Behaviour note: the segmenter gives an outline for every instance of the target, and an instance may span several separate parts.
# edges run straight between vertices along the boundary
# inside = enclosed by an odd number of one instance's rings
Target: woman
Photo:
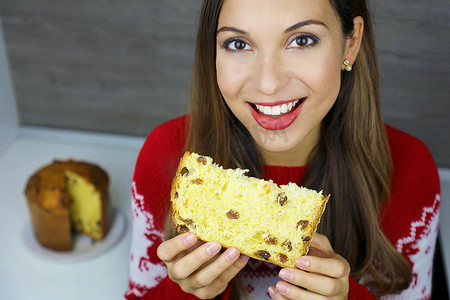
[[[133,183],[133,231],[128,298],[166,299],[227,298],[284,299],[370,299],[376,297],[407,299],[425,299],[430,297],[432,261],[437,230],[440,190],[437,169],[429,152],[420,141],[383,123],[380,105],[377,67],[369,13],[363,0],[282,0],[232,0],[216,1],[208,0],[203,2],[196,47],[190,114],[160,125],[150,134],[138,158]],[[283,184],[291,181],[332,195],[318,230],[312,241],[309,255],[299,258],[294,269],[281,268],[243,256],[234,248],[222,249],[217,242],[202,243],[191,232],[176,236],[168,217],[170,184],[180,157],[186,149],[210,156],[224,167],[249,169],[252,175]]]

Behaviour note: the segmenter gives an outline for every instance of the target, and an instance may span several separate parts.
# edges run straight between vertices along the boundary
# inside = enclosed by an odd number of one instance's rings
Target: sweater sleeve
[[[348,299],[351,300],[368,300],[375,299],[368,289],[365,287],[361,285],[351,276],[349,276],[349,295]]]
[[[413,276],[412,280],[408,288],[400,293],[387,295],[379,298],[383,300],[399,299],[409,299],[414,300],[431,299],[431,290],[433,259],[437,235],[440,203],[440,187],[438,171],[433,159],[427,147],[419,140],[405,133],[391,127],[387,126],[387,130],[394,166],[390,199],[383,208],[380,215],[380,221],[382,229],[386,236],[394,246],[411,264]],[[375,299],[366,288],[350,277],[350,289],[349,300]]]
[[[440,185],[438,171],[433,159],[425,144],[413,137],[393,128],[387,128],[394,166],[391,190],[391,197],[383,209],[381,215],[381,227],[387,237],[398,251],[408,260],[412,268],[413,278],[408,288],[397,295],[387,295],[380,299],[431,299],[432,270],[438,227],[440,203]]]
[[[161,125],[154,129],[147,138],[137,158],[131,189],[132,225],[132,236],[128,276],[129,288],[124,295],[126,299],[193,299],[186,296],[180,296],[182,290],[167,277],[167,270],[165,264],[156,255],[157,248],[164,239],[164,224],[169,210],[171,181],[175,173],[184,144],[183,125],[183,119],[178,118]]]

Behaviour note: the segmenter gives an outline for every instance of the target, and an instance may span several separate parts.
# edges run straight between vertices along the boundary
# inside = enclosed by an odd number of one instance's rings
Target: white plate
[[[75,232],[73,241],[74,245],[73,250],[69,251],[55,251],[45,247],[40,244],[35,235],[31,222],[28,222],[24,227],[22,234],[22,239],[26,248],[34,254],[40,257],[55,261],[67,263],[71,263],[83,261],[93,258],[105,252],[117,244],[123,235],[126,224],[126,220],[122,212],[116,210],[112,226],[106,237],[101,241],[94,241],[89,237]]]

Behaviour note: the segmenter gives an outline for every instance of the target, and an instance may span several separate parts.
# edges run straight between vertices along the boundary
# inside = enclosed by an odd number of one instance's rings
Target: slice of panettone
[[[212,158],[194,153],[186,152],[180,161],[177,171],[172,183],[171,197],[173,213],[172,217],[176,228],[179,233],[190,231],[203,241],[217,241],[225,248],[236,247],[240,252],[253,258],[268,261],[283,267],[294,267],[296,259],[301,256],[307,254],[310,242],[326,206],[329,196],[324,196],[319,192],[299,186],[293,183],[279,186],[271,181],[267,181],[244,175],[248,170],[236,169],[226,169],[213,162]]]

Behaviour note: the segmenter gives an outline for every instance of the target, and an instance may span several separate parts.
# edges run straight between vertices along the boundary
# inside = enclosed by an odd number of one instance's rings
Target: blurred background
[[[162,0],[140,1],[96,0],[0,0],[0,212],[7,211],[8,220],[22,226],[14,217],[28,218],[26,202],[22,194],[23,184],[32,172],[55,157],[77,157],[98,162],[106,168],[113,180],[113,199],[128,214],[130,182],[136,157],[145,137],[158,124],[185,113],[187,109],[195,33],[201,0]],[[446,0],[371,0],[370,5],[373,17],[381,77],[381,92],[386,122],[421,139],[429,148],[440,170],[441,179],[450,184],[450,40],[450,2]],[[92,285],[84,294],[76,294],[80,287],[75,284],[69,285],[75,299],[120,299],[126,287],[130,226],[119,244],[120,250],[110,251],[102,257],[70,266],[74,272],[91,272],[94,264],[117,277],[116,281],[104,282],[104,289],[112,291],[110,296],[103,298]],[[16,289],[21,286],[8,275],[16,269],[3,254],[25,256],[24,267],[31,269],[29,279],[36,281],[36,276],[42,273],[51,281],[80,280],[79,276],[54,278],[53,274],[60,274],[69,268],[50,261],[42,261],[25,251],[0,246],[0,296],[3,299],[26,299],[25,292]],[[33,287],[47,295],[46,299],[59,296],[35,282]],[[446,236],[447,252],[450,257],[450,236]],[[0,224],[2,228],[10,226],[4,217]],[[22,241],[14,241],[14,233],[9,235],[19,249]],[[120,264],[118,269],[110,270],[111,264]],[[91,277],[104,274],[92,272]],[[87,285],[92,278],[85,278]]]

